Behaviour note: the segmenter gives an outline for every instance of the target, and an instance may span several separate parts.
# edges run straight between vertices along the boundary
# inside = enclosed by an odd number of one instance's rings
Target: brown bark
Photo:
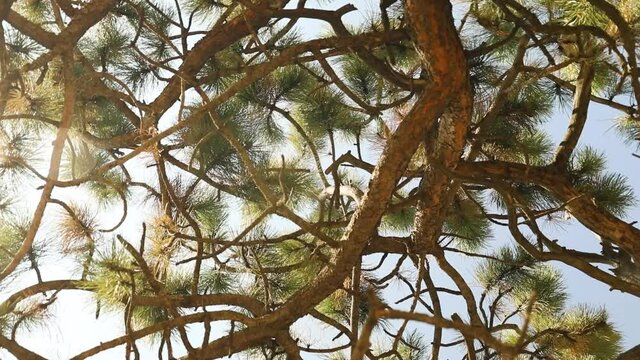
[[[333,257],[333,264],[318,275],[317,279],[302,290],[293,295],[282,307],[258,320],[260,327],[285,328],[291,323],[306,313],[340,286],[360,257],[367,243],[376,232],[377,225],[386,208],[397,182],[403,174],[416,149],[452,99],[453,92],[465,87],[467,74],[460,71],[465,68],[466,59],[451,16],[451,7],[448,1],[437,0],[429,2],[407,2],[407,12],[412,15],[412,23],[415,33],[415,40],[421,50],[429,49],[429,55],[423,53],[423,63],[430,69],[434,84],[420,96],[412,109],[389,139],[377,165],[374,170],[366,193],[352,218],[342,241],[344,245]],[[234,335],[233,347],[238,347],[238,336],[242,336],[248,346],[257,342],[260,330],[250,327],[240,333]],[[221,348],[231,345],[226,337],[204,347],[202,353],[209,357],[214,357],[221,353]]]
[[[538,167],[521,164],[495,161],[473,162],[461,162],[454,172],[462,175],[467,179],[477,178],[505,182],[516,182],[528,184],[538,184],[551,192],[561,201],[567,204],[566,207],[579,221],[593,232],[623,248],[635,258],[640,260],[640,230],[632,225],[621,220],[595,204],[593,200],[583,194],[570,183],[566,175],[551,167]]]
[[[10,263],[4,268],[0,274],[0,280],[4,279],[12,273],[27,254],[31,248],[34,240],[41,224],[45,209],[49,201],[55,185],[54,183],[58,178],[64,145],[73,120],[73,116],[76,93],[75,76],[73,72],[73,55],[69,52],[65,54],[64,77],[64,105],[61,122],[57,132],[49,165],[48,179],[42,191],[40,200],[32,217],[31,223],[20,248],[14,255]]]
[[[0,348],[3,348],[7,350],[18,359],[23,360],[45,360],[47,359],[21,346],[16,342],[9,339],[0,334]]]
[[[595,72],[591,63],[585,62],[581,64],[580,71],[575,86],[573,109],[566,135],[560,144],[556,153],[555,160],[556,166],[562,167],[566,166],[581,136],[586,123],[591,93],[591,86]]]

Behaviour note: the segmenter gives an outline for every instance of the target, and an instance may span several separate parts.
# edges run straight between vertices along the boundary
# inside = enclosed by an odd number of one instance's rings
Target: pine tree
[[[621,333],[604,307],[570,301],[571,289],[560,269],[570,267],[613,290],[640,297],[640,230],[627,215],[637,204],[630,179],[607,168],[608,154],[582,139],[588,116],[596,105],[609,109],[611,125],[631,150],[619,155],[636,168],[640,141],[638,44],[640,40],[640,0],[487,0],[449,1],[385,0],[344,5],[272,0],[3,0],[0,9],[0,348],[19,359],[40,359],[58,356],[36,352],[33,335],[55,328],[58,319],[73,315],[55,311],[57,303],[78,301],[78,292],[90,300],[97,325],[107,316],[118,317],[120,335],[67,355],[77,360],[104,353],[114,358],[207,359],[236,355],[254,359],[635,359],[639,348],[624,351]],[[552,119],[568,118],[567,132],[554,142]],[[576,239],[573,229],[591,230],[593,237]],[[82,339],[62,337],[61,350]]]

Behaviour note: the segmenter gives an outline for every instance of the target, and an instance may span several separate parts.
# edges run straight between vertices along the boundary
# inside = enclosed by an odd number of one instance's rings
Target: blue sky
[[[605,306],[609,312],[612,319],[623,333],[626,347],[631,347],[640,343],[640,311],[637,311],[639,303],[636,297],[616,291],[611,292],[607,286],[594,280],[571,268],[562,266],[568,289],[571,295],[570,302],[577,303],[586,302],[591,304]],[[635,148],[624,144],[613,127],[616,120],[621,114],[616,111],[597,104],[592,103],[584,132],[579,145],[584,146],[589,145],[603,152],[607,155],[609,170],[623,174],[628,177],[629,181],[635,192],[636,196],[640,195],[640,159],[630,156]],[[598,243],[591,232],[575,222],[557,236],[562,239],[567,239],[566,243],[577,248],[599,252]],[[557,112],[552,118],[549,124],[549,133],[557,140],[563,135],[567,125],[569,114]],[[625,220],[631,221],[640,220],[640,207],[637,203],[627,214]]]

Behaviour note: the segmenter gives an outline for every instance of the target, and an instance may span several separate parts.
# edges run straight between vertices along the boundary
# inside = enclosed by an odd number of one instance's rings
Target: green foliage
[[[215,127],[208,113],[202,115],[193,125],[183,130],[179,135],[179,140],[185,145],[193,149],[192,161],[197,161],[201,170],[205,171],[213,177],[229,183],[246,183],[246,173],[239,155],[219,131]],[[224,125],[229,132],[236,137],[253,159],[258,161],[265,156],[259,145],[260,133],[255,131],[251,123],[246,121],[251,115],[248,109],[239,101],[229,101],[222,105],[216,110],[215,115]]]
[[[122,77],[130,87],[133,90],[140,91],[146,89],[151,88],[158,83],[156,76],[155,76],[158,72],[158,67],[147,62],[143,58],[136,54],[128,54],[125,60],[118,70]]]
[[[512,190],[517,195],[521,202],[533,210],[538,210],[551,208],[559,205],[558,201],[545,189],[537,185],[529,184],[523,184],[519,183],[513,185]],[[502,196],[497,191],[491,191],[490,196],[491,202],[499,208],[502,209],[506,209],[507,207]]]
[[[317,310],[330,317],[345,324],[349,324],[352,297],[345,290],[338,290],[324,300],[317,306]],[[366,278],[361,279],[361,284],[359,296],[360,300],[358,310],[360,323],[364,323],[366,320],[370,310],[371,304],[371,296],[374,296],[379,302],[382,298],[382,294],[380,290],[368,284]]]
[[[429,357],[427,353],[428,345],[428,340],[421,333],[416,330],[413,330],[408,334],[404,336],[402,340],[398,350],[401,359],[414,360],[419,360],[428,359]]]
[[[54,278],[47,267],[71,262],[82,267],[81,288],[92,293],[97,306],[120,315],[128,332],[204,311],[221,311],[216,315],[246,315],[256,322],[219,321],[212,329],[210,342],[223,335],[248,358],[288,359],[280,335],[287,330],[304,353],[304,345],[294,331],[312,307],[349,328],[354,293],[361,325],[371,316],[373,299],[384,308],[405,309],[419,287],[422,291],[416,310],[438,317],[431,279],[444,317],[450,319],[458,302],[478,307],[462,314],[464,323],[505,343],[523,345],[529,353],[520,357],[578,360],[614,359],[620,351],[621,337],[604,310],[581,306],[567,309],[569,293],[558,270],[534,258],[562,260],[571,267],[580,255],[579,269],[617,289],[634,292],[633,276],[622,275],[624,250],[613,260],[607,252],[563,242],[529,243],[538,251],[505,244],[511,239],[496,229],[506,221],[505,192],[536,216],[552,218],[567,201],[564,186],[596,203],[595,214],[571,213],[591,229],[590,216],[622,216],[636,204],[631,183],[621,174],[607,172],[605,155],[588,146],[575,151],[566,170],[553,166],[556,149],[546,121],[573,110],[573,86],[584,63],[595,67],[591,100],[633,114],[619,120],[617,129],[626,142],[640,146],[632,83],[633,63],[623,43],[640,35],[640,0],[612,1],[632,30],[627,34],[590,0],[488,1],[452,2],[454,22],[463,49],[446,35],[447,56],[429,50],[434,34],[422,34],[402,1],[373,2],[368,15],[323,0],[316,4],[226,0],[118,1],[100,19],[88,9],[106,4],[100,1],[16,0],[5,15],[0,50],[0,272],[22,248],[27,250],[19,265],[0,285],[14,294],[35,277],[43,287]],[[449,357],[450,335],[449,328],[440,344],[431,344],[430,333],[412,324],[394,339],[393,332],[403,320],[379,318],[370,349],[384,359],[428,359],[430,346],[439,346],[441,358]],[[52,323],[50,315],[59,290],[54,288],[10,304],[0,304],[0,331],[10,339]],[[441,231],[436,246],[478,261],[475,283],[465,271],[466,261],[451,261],[459,275],[442,266],[439,248],[415,253],[414,224],[418,203],[432,206],[423,199],[430,198],[446,216],[433,222]],[[226,293],[265,302],[265,314],[254,314],[236,303],[222,304]],[[159,356],[184,357],[178,336],[160,341]],[[371,254],[380,264],[370,264],[371,241],[385,241],[384,236],[393,237],[393,254]],[[466,62],[467,74],[446,74],[443,85],[436,70],[450,61]],[[190,309],[166,305],[168,297],[215,301]],[[338,335],[330,358],[349,358],[346,330]],[[447,177],[446,191],[431,194],[428,179],[435,172]],[[442,89],[462,75],[473,101],[466,107],[461,87]],[[193,348],[207,347],[194,325],[185,327]],[[519,170],[537,166],[530,179],[508,178],[514,162]],[[40,219],[23,216],[21,207],[38,216],[32,194],[48,206]],[[63,113],[71,83],[76,88],[71,119]],[[479,357],[501,357],[483,343],[475,339]],[[545,171],[564,183],[557,188],[534,176]],[[533,226],[518,212],[516,225],[529,237]],[[363,194],[356,199],[340,190],[340,196],[322,196],[342,186]],[[363,264],[360,286],[352,290],[354,264]],[[109,239],[141,238],[134,250]],[[429,278],[416,276],[422,256],[428,260]],[[318,36],[307,28],[313,17],[326,29]],[[30,227],[41,223],[34,243],[25,242]],[[57,249],[53,262],[46,262],[47,242]],[[163,306],[136,305],[136,296],[155,301]],[[51,150],[63,148],[59,173]],[[615,251],[627,239],[611,236]],[[468,128],[449,132],[451,120]],[[144,218],[143,235],[129,231],[141,225],[139,215]],[[123,213],[114,229],[101,228]],[[259,344],[250,337],[270,331]],[[66,269],[69,279],[79,279],[74,268]],[[173,326],[152,335],[172,335]],[[185,355],[207,357],[206,349]],[[475,166],[479,176],[464,175]],[[264,323],[276,326],[252,332]]]
[[[618,133],[628,145],[635,144],[635,149],[640,149],[640,125],[637,120],[628,116],[618,118],[616,125],[616,129]]]
[[[86,207],[69,204],[70,212],[66,209],[62,210],[56,229],[61,239],[62,251],[69,253],[82,253],[90,251],[90,248],[93,248],[97,231],[97,214],[93,213]]]
[[[627,209],[636,203],[633,191],[626,177],[620,174],[604,174],[592,180],[594,182],[583,186],[586,192],[591,195],[598,205],[616,215],[620,216],[625,214]]]
[[[304,205],[306,200],[315,199],[317,188],[317,181],[312,177],[308,171],[302,170],[296,170],[298,163],[285,163],[283,168],[281,163],[277,163],[268,169],[264,175],[265,180],[271,185],[273,193],[282,198],[287,198],[292,207],[296,207]]]
[[[595,72],[592,84],[592,91],[599,94],[612,98],[621,93],[625,92],[625,88],[618,89],[619,83],[618,85],[619,80],[618,75],[615,71],[615,62],[604,55],[600,55],[593,63],[594,70]]]
[[[139,3],[137,6],[134,17],[138,17],[144,14],[145,20],[149,22],[148,28],[144,29],[140,32],[140,46],[142,51],[156,61],[166,60],[175,53],[171,45],[166,41],[170,36],[170,29],[172,25],[172,20],[175,19],[175,10],[167,4],[159,5],[155,5],[153,9],[150,5]],[[137,20],[132,20],[137,28]]]
[[[35,146],[37,139],[31,136],[27,131],[10,129],[3,131],[0,135],[0,175],[5,176],[12,176],[24,174],[28,171],[25,167],[27,164],[31,166],[37,162],[37,147]]]
[[[108,66],[118,67],[125,59],[125,51],[129,41],[129,37],[125,28],[114,21],[102,22],[101,27],[96,31],[97,35],[94,41],[89,44],[87,55],[96,65],[106,71]]]
[[[181,239],[176,238],[174,234],[180,231],[186,222],[182,218],[179,222],[165,214],[159,214],[151,219],[149,229],[147,236],[148,249],[145,253],[145,258],[155,276],[160,279],[165,278],[170,272],[172,265],[172,259],[177,255],[181,253],[180,251],[184,243]]]
[[[134,274],[131,257],[122,249],[118,247],[113,243],[110,249],[99,251],[92,266],[89,281],[85,285],[87,289],[92,292],[97,302],[104,308],[111,311],[124,309],[124,305],[129,301],[132,295],[132,286],[135,282],[136,289],[143,289],[144,282],[140,273]],[[133,274],[133,283],[131,276]]]
[[[349,358],[346,353],[341,352],[338,352],[334,353],[327,355],[324,356],[323,359],[328,360],[348,360]]]
[[[239,98],[249,103],[262,106],[266,105],[275,104],[280,101],[291,101],[296,99],[300,96],[298,92],[309,88],[313,83],[311,76],[305,69],[299,66],[287,66],[274,71],[270,76],[260,79],[249,86],[239,93]]]
[[[11,62],[14,67],[18,67],[26,62],[34,60],[42,51],[42,48],[34,41],[18,31],[9,29],[5,31],[5,41],[8,51],[7,57]]]
[[[553,107],[554,94],[550,84],[543,82],[535,82],[522,88],[508,98],[495,119],[490,119],[490,123],[484,124],[483,147],[487,156],[507,161],[524,163],[528,165],[543,165],[550,160],[553,150],[553,144],[546,132],[542,131],[540,126],[545,122],[550,115]]]
[[[496,287],[507,287],[511,284],[521,283],[528,275],[532,266],[536,264],[536,260],[529,255],[520,247],[501,247],[495,253],[496,260],[488,260],[482,263],[477,270],[478,277],[483,286],[489,289]]]
[[[532,326],[529,336],[537,355],[565,359],[612,359],[620,352],[620,335],[609,321],[605,309],[595,309],[585,306],[580,306],[566,310],[565,305],[567,295],[559,272],[548,265],[540,264],[519,248],[502,247],[494,255],[495,259],[483,261],[477,271],[479,279],[487,289],[497,289],[499,293],[510,299],[517,310],[522,311],[535,299],[531,314],[522,313],[522,317],[528,317]],[[516,337],[507,336],[507,341],[516,342]],[[502,310],[508,314],[512,311],[506,308]]]
[[[468,63],[470,81],[476,93],[480,96],[490,96],[489,94],[496,90],[494,85],[500,75],[500,60],[489,56],[479,56],[469,60],[469,65]]]
[[[513,284],[513,299],[519,304],[525,304],[535,296],[536,301],[534,307],[534,312],[555,313],[559,311],[563,308],[567,298],[566,289],[563,283],[562,277],[559,271],[548,265],[538,265],[524,277],[522,282],[517,284]]]
[[[237,277],[232,273],[222,271],[211,268],[202,272],[199,282],[199,291],[205,294],[213,294],[230,293],[234,291],[239,283]]]
[[[187,200],[185,205],[189,208],[192,213],[194,218],[198,221],[202,229],[206,236],[213,237],[221,235],[222,226],[226,221],[227,217],[225,205],[220,200],[217,194],[208,189],[198,188],[192,192]]]
[[[319,136],[334,134],[340,132],[348,134],[356,134],[361,130],[365,120],[349,109],[344,101],[344,96],[326,85],[314,89],[305,94],[304,102],[298,103],[297,111],[299,115],[310,135]]]
[[[122,173],[116,170],[112,170],[105,173],[103,173],[100,179],[93,181],[88,184],[89,189],[99,203],[103,205],[109,205],[123,198],[126,199],[130,196],[130,190]]]
[[[29,20],[33,21],[39,24],[44,24],[49,23],[50,25],[53,21],[53,18],[51,10],[51,3],[45,0],[30,0],[28,1],[22,1],[18,2],[20,6],[21,10],[23,10]]]
[[[558,1],[549,2],[552,6],[558,20],[566,24],[575,26],[580,25],[590,25],[598,27],[605,28],[609,25],[610,21],[606,14],[600,11],[592,5],[586,0],[562,0]]]
[[[231,2],[227,0],[187,0],[186,3],[185,9],[196,14],[203,17],[211,14],[211,12],[225,10],[223,9],[228,8]]]
[[[26,224],[14,219],[0,219],[0,267],[4,268],[9,262],[20,247],[26,233]]]
[[[322,263],[318,257],[312,255],[313,250],[299,242],[289,240],[291,241],[286,241],[276,246],[276,250],[277,256],[274,257],[274,265],[279,266],[286,266],[285,264],[297,265],[294,270],[290,272],[291,279],[299,288],[314,280],[323,267]]]
[[[13,337],[16,335],[27,335],[33,332],[46,328],[47,324],[54,319],[50,307],[50,300],[36,298],[26,300],[21,302],[9,313],[0,317],[0,332],[6,337]]]
[[[463,195],[455,198],[450,209],[450,213],[447,218],[444,225],[443,232],[448,233],[456,240],[456,245],[466,250],[477,250],[486,244],[491,237],[491,228],[490,223],[484,215],[483,210],[479,208],[477,202]]]
[[[471,13],[479,25],[493,34],[498,35],[502,35],[508,33],[512,25],[505,21],[505,15],[497,5],[489,1],[473,1],[470,7]]]
[[[193,275],[187,272],[181,272],[173,271],[167,278],[165,282],[165,287],[167,292],[174,295],[191,295],[191,282],[193,278]]]
[[[95,97],[85,103],[81,113],[83,117],[81,124],[85,124],[88,131],[93,135],[101,139],[107,139],[118,136],[132,133],[135,129],[131,122],[125,117],[123,113],[104,97]]]
[[[553,144],[548,135],[542,132],[537,131],[527,136],[520,136],[515,140],[516,156],[518,157],[515,161],[524,163],[528,165],[536,165],[540,166],[546,164],[550,159],[553,149]]]
[[[394,211],[390,211],[386,213],[383,217],[381,221],[381,227],[392,231],[405,232],[409,231],[412,227],[415,213],[415,209],[411,207],[404,207]]]
[[[422,333],[415,329],[403,335],[397,347],[397,354],[383,357],[380,359],[389,360],[426,360],[431,358],[427,351],[428,349],[428,341]],[[381,350],[382,353],[385,350]]]
[[[11,206],[15,200],[13,198],[9,193],[8,189],[4,187],[0,186],[0,217],[6,216],[6,215],[10,213],[11,209]]]
[[[606,169],[606,160],[602,153],[600,153],[592,147],[586,147],[579,150],[575,155],[573,159],[573,165],[574,163],[572,174],[579,180],[596,177]]]
[[[159,307],[154,307],[136,306],[131,314],[134,329],[141,329],[166,321],[170,319],[169,315],[167,312],[167,310]],[[163,333],[154,333],[152,339],[155,340],[160,337]],[[171,331],[175,332],[176,330]]]
[[[287,241],[273,246],[253,247],[243,255],[249,262],[253,279],[250,285],[246,290],[255,297],[262,300],[266,300],[265,285],[261,269],[274,269],[263,274],[268,280],[267,284],[271,301],[282,301],[311,281],[321,269],[321,264],[310,256],[310,249],[294,241]],[[255,241],[267,235],[262,229],[258,229],[246,241]],[[289,271],[281,271],[287,269]]]
[[[494,255],[494,259],[488,259],[481,264],[476,272],[481,283],[488,289],[506,293],[513,302],[515,307],[524,308],[535,297],[533,311],[537,313],[554,314],[563,309],[567,297],[560,273],[551,267],[537,262],[520,248],[501,247]]]
[[[614,359],[621,350],[621,336],[608,319],[608,313],[603,309],[596,309],[581,305],[571,309],[558,316],[540,316],[532,323],[537,334],[544,334],[536,339],[536,348],[546,356],[572,360],[586,359],[597,360]]]
[[[87,290],[91,291],[100,307],[110,311],[125,311],[133,296],[140,295],[152,295],[153,291],[147,280],[136,265],[130,254],[118,247],[114,243],[109,251],[100,251],[92,265],[90,275],[84,286]],[[131,314],[131,318],[134,328],[144,328],[169,319],[168,311],[160,307],[134,306]],[[169,294],[180,295],[190,295],[191,275],[187,273],[171,272],[166,278],[164,286]]]
[[[570,174],[572,183],[578,187],[586,196],[590,196],[597,205],[618,216],[623,215],[629,207],[633,206],[636,202],[633,191],[626,177],[620,174],[605,172],[605,158],[603,154],[598,152],[592,148],[586,147],[578,151],[573,158],[570,167]]]
[[[384,84],[382,82],[380,77],[361,59],[355,56],[345,56],[342,61],[342,70],[344,74],[346,84],[360,97],[367,102],[371,102],[379,99],[382,94]]]
[[[94,170],[108,161],[108,155],[92,147],[84,141],[79,141],[77,142],[70,142],[68,146],[65,149],[65,154],[61,167],[61,171],[64,178],[69,179],[73,179],[85,177],[91,174]]]

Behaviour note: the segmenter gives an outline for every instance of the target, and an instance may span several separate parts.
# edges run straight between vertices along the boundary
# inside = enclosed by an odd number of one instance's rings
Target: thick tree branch
[[[581,65],[577,81],[576,81],[573,104],[573,109],[566,135],[558,147],[555,157],[555,165],[561,168],[565,168],[580,138],[587,119],[591,93],[591,85],[595,72],[591,63],[584,61]]]

